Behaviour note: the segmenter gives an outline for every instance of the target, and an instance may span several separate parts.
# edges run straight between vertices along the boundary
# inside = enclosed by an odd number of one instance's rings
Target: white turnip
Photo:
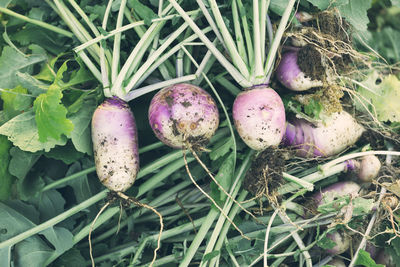
[[[298,155],[304,157],[326,157],[334,155],[344,150],[355,143],[364,131],[364,128],[348,113],[342,110],[342,112],[332,114],[324,123],[320,122],[316,125],[313,124],[303,119],[295,118],[287,123],[286,130],[283,143],[288,146],[293,146],[296,150]]]
[[[233,117],[235,126],[239,134],[245,143],[251,148],[255,150],[263,150],[270,146],[277,146],[281,141],[284,133],[285,125],[285,112],[283,103],[277,92],[267,86],[259,86],[242,92],[236,97],[233,106]]]
[[[154,96],[150,104],[148,117],[151,127],[158,138],[165,144],[174,148],[184,148],[188,144],[201,146],[206,144],[215,132],[219,124],[219,116],[218,109],[214,100],[208,93],[199,87],[189,84],[176,84],[162,89]]]
[[[139,159],[138,150],[137,131],[134,116],[126,102],[115,96],[105,100],[102,104],[98,106],[93,115],[92,120],[92,140],[97,174],[101,182],[108,188],[113,191],[120,192],[126,191],[134,182],[139,170]]]

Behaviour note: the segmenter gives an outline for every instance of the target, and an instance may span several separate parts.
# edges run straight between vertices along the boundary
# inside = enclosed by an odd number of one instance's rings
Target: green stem
[[[172,79],[147,86],[133,90],[127,93],[123,99],[128,102],[143,95],[151,92],[174,84],[186,82],[191,81],[196,79],[198,77],[194,74],[190,75],[185,76]]]
[[[32,228],[13,237],[7,240],[0,243],[0,249],[10,246],[12,246],[21,241],[26,239],[47,229],[51,227],[81,211],[91,206],[97,202],[105,198],[109,190],[104,190],[99,193],[95,195],[74,207],[66,211],[47,221]]]
[[[109,66],[106,61],[105,51],[102,43],[100,46],[100,65],[102,77],[103,85],[103,91],[105,96],[107,97],[111,97],[109,77],[108,68]],[[112,5],[113,0],[109,0],[108,4],[106,8],[102,25],[103,30],[106,31],[107,27],[107,24]]]
[[[71,5],[78,13],[85,22],[89,27],[95,36],[99,36],[100,34],[100,33],[96,27],[91,21],[85,13],[81,8],[75,1],[76,0],[68,0]]]
[[[298,178],[294,176],[284,172],[282,174],[283,178],[291,182],[295,183],[308,190],[308,191],[312,191],[314,190],[314,186],[313,184]]]
[[[232,14],[234,25],[236,44],[238,48],[238,51],[241,57],[247,66],[248,65],[249,65],[248,57],[247,56],[243,37],[240,23],[240,19],[236,0],[232,0]]]
[[[237,2],[240,18],[241,16],[242,25],[244,32],[246,43],[247,48],[248,52],[249,66],[253,66],[254,64],[254,53],[251,35],[250,32],[247,18],[246,11],[241,0],[234,0]]]
[[[96,171],[96,167],[94,166],[89,168],[78,172],[71,175],[65,177],[47,185],[41,190],[42,193],[48,190],[60,187],[75,179],[76,179],[85,175]]]
[[[120,50],[121,38],[121,34],[120,32],[115,35],[114,39],[113,50],[113,58],[111,72],[111,77],[112,83],[114,83],[117,77],[120,58]],[[122,25],[124,12],[126,5],[126,0],[122,0],[120,4],[120,8],[118,13],[117,22],[115,30],[118,30]]]
[[[270,2],[270,0],[261,0],[261,4],[260,21],[260,43],[262,62],[266,61],[265,60],[265,56],[266,34],[266,26],[267,14]]]
[[[214,55],[224,67],[241,86],[245,88],[253,86],[247,79],[247,75],[246,77],[241,74],[225,57],[212,43],[196,24],[181,7],[175,0],[169,0],[176,10],[189,25],[207,47],[208,49],[212,51]]]
[[[224,42],[229,52],[233,62],[240,72],[244,77],[249,78],[250,74],[249,73],[248,68],[245,63],[240,56],[230,33],[224,22],[223,17],[221,14],[217,4],[215,0],[208,0],[209,4],[214,16],[216,23],[219,28],[224,39]]]
[[[224,77],[224,73],[223,75],[218,75],[215,79],[215,81],[225,88],[229,92],[234,96],[236,96],[242,91],[236,87],[233,83]]]
[[[271,46],[269,50],[264,71],[264,73],[268,73],[272,70],[275,59],[282,37],[287,25],[291,12],[296,1],[297,0],[289,0],[289,1],[286,7],[280,22],[278,28]],[[268,82],[270,81],[265,81]]]
[[[262,63],[261,47],[260,34],[260,29],[259,4],[259,0],[253,0],[253,27],[254,49],[254,63],[255,61],[254,77],[252,77],[254,80],[253,84],[261,84],[264,76],[263,68]]]
[[[15,12],[9,9],[2,7],[0,7],[0,12],[9,15],[27,22],[41,27],[56,33],[63,35],[67,37],[71,38],[75,35],[72,32],[64,30],[52,25],[39,20],[33,19]]]

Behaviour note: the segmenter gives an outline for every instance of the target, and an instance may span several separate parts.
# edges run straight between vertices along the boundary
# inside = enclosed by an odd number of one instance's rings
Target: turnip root
[[[358,177],[362,182],[370,182],[377,177],[381,167],[381,163],[378,158],[374,155],[369,155],[362,157],[362,158],[359,164]]]
[[[218,127],[219,123],[219,116],[218,109],[214,100],[208,93],[199,87],[189,84],[176,84],[162,89],[152,99],[149,109],[149,122],[156,136],[165,144],[174,148],[184,148],[188,143],[202,146],[208,142]]]
[[[293,146],[297,151],[297,155],[303,157],[318,157],[316,156],[326,157],[334,155],[344,150],[355,143],[364,131],[364,129],[348,112],[343,111],[339,113],[333,113],[324,123],[320,122],[315,126],[309,122],[303,119],[295,119],[287,123],[284,140],[284,144],[288,146]]]
[[[326,250],[327,253],[332,254],[340,254],[346,251],[350,247],[351,239],[349,236],[344,234],[344,233],[336,231],[335,231],[327,234],[326,236],[330,239],[336,244],[333,248],[329,249]]]
[[[97,175],[102,183],[108,188],[113,191],[120,192],[126,191],[134,182],[139,170],[139,163],[138,146],[137,131],[134,116],[126,102],[115,96],[105,100],[102,104],[98,106],[93,115],[92,120],[92,138]]]
[[[318,206],[322,204],[323,203],[323,199],[328,200],[332,200],[336,197],[341,197],[346,195],[350,195],[354,196],[357,194],[361,187],[356,183],[351,181],[343,181],[345,182],[340,182],[336,183],[324,188],[315,194],[314,194],[313,198],[317,205]]]
[[[309,77],[307,77],[305,73],[301,70],[297,62],[298,56],[298,51],[289,51],[283,54],[280,62],[276,70],[276,74],[279,81],[286,87],[291,90],[296,91],[304,91],[316,87],[322,86],[323,82],[319,80],[313,80]]]
[[[240,136],[249,147],[255,150],[263,150],[270,146],[276,146],[281,142],[285,128],[285,112],[283,103],[279,95],[272,89],[267,86],[259,86],[240,93],[236,98],[233,105],[233,117],[235,126]]]
[[[334,258],[326,264],[328,265],[338,267],[346,267],[346,265],[342,259],[337,257]]]

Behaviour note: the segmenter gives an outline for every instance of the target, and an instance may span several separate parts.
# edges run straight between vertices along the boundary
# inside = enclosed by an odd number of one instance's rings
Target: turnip
[[[287,123],[286,130],[283,143],[288,146],[293,146],[296,150],[298,155],[304,157],[326,157],[334,155],[344,150],[355,143],[364,131],[364,128],[348,113],[342,110],[342,112],[333,113],[324,123],[320,122],[315,126],[306,120],[295,118]]]
[[[344,261],[343,260],[343,259],[336,257],[334,258],[326,264],[328,265],[338,267],[346,267],[346,265]]]
[[[357,173],[358,177],[362,182],[370,182],[377,177],[381,167],[381,163],[378,158],[374,155],[368,155],[363,157],[362,157],[360,163],[359,161],[358,174]]]
[[[189,84],[177,84],[162,89],[154,96],[150,104],[148,117],[151,127],[158,138],[165,144],[174,148],[185,148],[188,144],[200,146],[205,145],[215,132],[219,124],[219,116],[218,109],[214,100],[208,93],[199,87]]]
[[[323,82],[319,80],[313,80],[304,73],[300,68],[297,61],[298,59],[298,51],[288,51],[283,54],[280,62],[276,70],[276,75],[279,81],[286,87],[291,90],[296,91],[304,91],[316,87],[322,86]]]
[[[328,202],[336,198],[348,195],[352,196],[356,196],[358,193],[361,187],[356,183],[351,181],[345,181],[341,182],[338,182],[329,186],[324,188],[315,194],[313,195],[313,199],[318,207],[320,205],[324,202]]]
[[[233,105],[233,116],[236,129],[243,140],[249,147],[255,150],[264,150],[270,146],[277,146],[282,139],[284,132],[283,130],[285,126],[285,112],[282,100],[276,92],[267,86],[262,86],[240,93],[236,98]]]
[[[138,148],[137,131],[134,116],[126,102],[115,96],[105,100],[95,111],[92,118],[92,138],[96,170],[98,176],[103,185],[113,191],[120,192],[126,191],[134,182],[139,169],[139,161]]]
[[[331,239],[336,245],[332,248],[331,249],[327,249],[326,252],[330,254],[340,254],[346,251],[350,247],[351,239],[349,236],[342,232],[336,231],[331,232],[327,233],[327,238]]]

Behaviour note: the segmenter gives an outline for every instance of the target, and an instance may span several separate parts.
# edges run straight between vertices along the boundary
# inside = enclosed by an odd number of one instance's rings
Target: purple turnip
[[[280,62],[276,70],[276,74],[279,81],[286,87],[291,90],[296,91],[304,91],[312,88],[321,86],[323,85],[322,81],[318,80],[313,80],[309,77],[307,77],[305,73],[301,70],[297,62],[298,58],[298,51],[288,51],[283,54]]]
[[[120,192],[126,191],[134,182],[139,169],[139,161],[138,148],[137,131],[134,116],[126,102],[115,96],[105,100],[102,104],[98,106],[93,115],[92,120],[92,140],[97,174],[101,182],[108,188],[113,191]]]
[[[357,194],[361,187],[356,183],[351,181],[344,181],[342,182],[338,182],[329,186],[324,188],[315,194],[314,194],[313,198],[317,205],[318,206],[322,204],[324,199],[332,200],[336,197],[340,197],[344,196],[349,195],[355,196]]]
[[[276,146],[281,142],[285,128],[285,112],[283,103],[279,95],[271,88],[265,85],[261,86],[258,86],[242,92],[235,99],[232,112],[235,126],[239,134],[245,143],[251,148],[255,150],[263,150],[270,146]]]
[[[165,144],[174,148],[184,148],[188,144],[201,146],[206,144],[215,132],[219,124],[219,115],[217,106],[211,95],[199,87],[189,84],[176,84],[171,86],[164,88],[157,93],[153,98],[150,105],[148,118],[152,129],[158,138]]]
[[[355,143],[364,131],[364,129],[349,113],[342,111],[343,112],[333,114],[323,123],[321,122],[315,125],[303,119],[296,118],[287,123],[285,135],[283,143],[288,146],[293,146],[296,150],[298,155],[302,157],[326,157],[334,155],[344,150]]]
[[[346,251],[350,247],[351,239],[349,236],[341,232],[335,231],[331,232],[330,232],[325,236],[330,239],[336,244],[333,248],[325,250],[329,254],[340,254]]]

